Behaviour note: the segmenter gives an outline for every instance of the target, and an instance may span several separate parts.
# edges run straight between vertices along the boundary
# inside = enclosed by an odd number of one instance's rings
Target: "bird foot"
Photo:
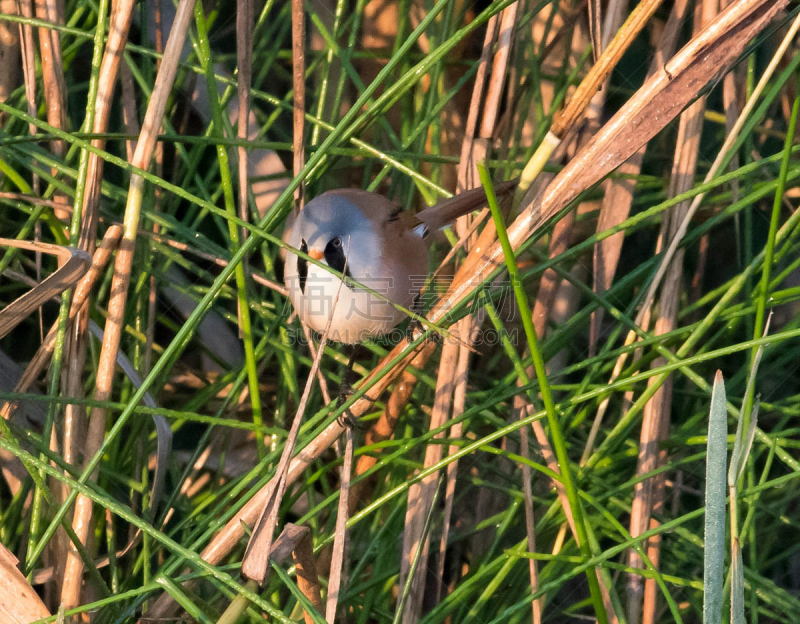
[[[410,344],[418,340],[426,331],[426,330],[422,323],[416,318],[412,318],[408,324],[406,332],[406,338],[409,344]],[[426,338],[426,342],[435,342],[437,345],[442,343],[442,336],[436,332],[434,332]]]

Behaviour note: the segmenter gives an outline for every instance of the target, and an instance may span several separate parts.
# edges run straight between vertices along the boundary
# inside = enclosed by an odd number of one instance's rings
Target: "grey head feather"
[[[370,219],[366,217],[358,206],[345,195],[335,192],[329,192],[320,195],[308,203],[295,219],[288,241],[292,246],[299,249],[304,241],[309,250],[315,249],[323,252],[329,243],[337,237],[341,239],[347,258],[347,267],[350,274],[357,279],[374,269],[375,263],[381,257],[378,236]]]

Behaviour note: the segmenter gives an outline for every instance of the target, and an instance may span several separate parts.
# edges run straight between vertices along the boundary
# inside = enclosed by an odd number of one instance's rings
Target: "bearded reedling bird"
[[[324,332],[333,309],[328,339],[333,341],[354,344],[389,332],[407,315],[393,304],[411,310],[428,273],[430,233],[452,223],[455,219],[486,205],[486,195],[481,187],[439,203],[416,214],[408,212],[379,194],[351,189],[328,191],[311,200],[287,225],[282,239],[288,244],[343,275],[374,291],[377,295],[349,281],[344,282],[336,275],[291,252],[285,255],[284,277],[290,299],[300,319],[318,333]],[[516,180],[496,185],[498,197],[516,188]]]

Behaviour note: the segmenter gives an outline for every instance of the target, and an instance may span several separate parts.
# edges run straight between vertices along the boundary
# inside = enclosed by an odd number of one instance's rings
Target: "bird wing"
[[[487,200],[485,192],[481,186],[461,193],[449,199],[444,200],[430,207],[423,210],[415,215],[417,221],[425,225],[430,230],[437,230],[451,223],[462,216],[486,206]],[[517,187],[519,180],[514,179],[509,181],[502,182],[495,185],[494,189],[497,196],[500,200],[510,195]]]

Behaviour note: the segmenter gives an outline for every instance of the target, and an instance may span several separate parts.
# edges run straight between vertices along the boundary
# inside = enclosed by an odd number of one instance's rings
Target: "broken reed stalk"
[[[75,285],[85,274],[91,263],[91,256],[85,252],[75,248],[40,242],[33,242],[10,239],[0,238],[0,246],[4,246],[46,253],[55,256],[58,260],[60,267],[43,281],[32,289],[16,299],[0,311],[0,339],[6,335],[23,320],[47,301]]]
[[[100,277],[118,244],[122,234],[122,227],[115,224],[108,229],[100,245],[92,256],[91,265],[88,270],[75,287],[69,314],[69,319],[73,319],[79,310],[87,300],[96,282]],[[54,324],[46,336],[42,344],[18,381],[14,389],[14,393],[26,393],[47,364],[48,359],[52,351],[58,326]],[[8,420],[16,406],[11,402],[7,402],[0,411],[0,417]]]
[[[263,584],[266,578],[273,535],[278,522],[278,512],[289,481],[287,474],[301,424],[315,376],[316,376],[327,339],[326,331],[317,350],[297,411],[286,439],[276,471],[277,485],[272,489],[258,521],[255,526],[246,548],[242,563],[242,574],[248,578],[256,581],[259,585]]]

